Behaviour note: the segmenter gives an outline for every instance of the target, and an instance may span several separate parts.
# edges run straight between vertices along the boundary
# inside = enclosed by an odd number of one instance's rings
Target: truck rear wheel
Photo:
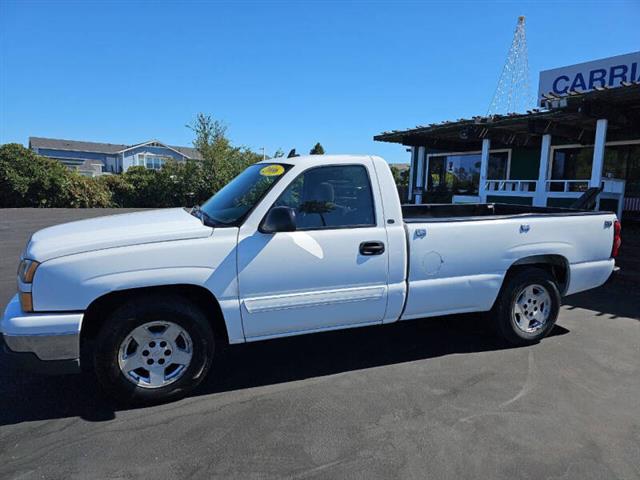
[[[95,373],[100,384],[107,393],[122,403],[133,404],[155,403],[177,399],[185,395],[199,384],[205,377],[210,367],[214,351],[214,336],[206,317],[198,308],[179,296],[162,296],[150,295],[133,299],[115,310],[104,323],[98,335],[94,357]]]
[[[552,275],[540,268],[531,267],[523,269],[506,279],[498,299],[491,313],[491,317],[496,331],[509,343],[513,345],[530,345],[538,342],[552,330],[556,322],[560,306],[560,295],[558,287]]]

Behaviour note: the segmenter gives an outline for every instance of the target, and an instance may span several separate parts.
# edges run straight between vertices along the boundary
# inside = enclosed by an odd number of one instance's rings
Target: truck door
[[[371,161],[360,164],[340,164],[310,168],[298,175],[283,192],[271,207],[284,206],[292,208],[296,215],[296,230],[291,232],[261,233],[256,226],[246,225],[240,228],[238,251],[238,270],[239,292],[244,332],[247,338],[265,337],[352,325],[380,323],[384,317],[387,299],[388,252],[386,248],[386,231],[380,206],[380,191],[372,187],[371,178],[377,178]]]

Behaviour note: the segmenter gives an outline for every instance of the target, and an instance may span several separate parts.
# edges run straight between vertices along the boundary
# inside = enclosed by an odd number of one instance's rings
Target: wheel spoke
[[[154,336],[148,329],[143,326],[140,326],[134,330],[131,334],[132,337],[141,348],[148,342],[154,338]]]
[[[164,367],[156,366],[148,369],[149,373],[149,383],[151,386],[158,387],[163,385],[165,377],[164,372]]]
[[[181,349],[176,348],[173,352],[171,358],[171,363],[181,365],[185,365],[185,366],[189,364],[191,359],[191,353],[188,352]]]
[[[174,343],[177,338],[183,333],[182,329],[176,325],[172,323],[167,326],[166,330],[162,333],[163,338],[164,338],[168,340],[173,343]]]
[[[514,306],[514,312],[517,323],[521,323],[524,316],[524,312],[523,311],[522,306],[516,303]]]
[[[127,373],[143,366],[142,360],[141,360],[138,351],[123,360],[121,369]]]

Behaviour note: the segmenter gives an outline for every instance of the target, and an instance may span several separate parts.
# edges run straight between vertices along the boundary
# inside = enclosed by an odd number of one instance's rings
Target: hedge
[[[203,202],[249,164],[259,159],[254,153],[239,149],[229,148],[222,156],[216,155],[209,161],[168,162],[161,170],[149,170],[142,167],[129,168],[126,173],[119,175],[105,175],[94,178],[85,177],[74,171],[68,169],[61,163],[38,155],[19,144],[0,145],[0,208],[18,207],[158,207],[191,206]]]

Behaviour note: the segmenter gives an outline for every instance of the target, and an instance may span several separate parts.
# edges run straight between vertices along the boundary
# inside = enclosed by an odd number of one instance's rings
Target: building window
[[[626,180],[625,191],[625,196],[640,196],[640,144],[632,144],[630,145],[613,145],[605,147],[605,154],[603,171],[602,173],[603,177],[622,179]]]
[[[602,177],[626,180],[625,196],[640,196],[640,144],[627,144],[625,145],[606,145],[605,147]],[[572,191],[582,191],[587,189],[586,182],[591,179],[593,156],[593,147],[572,147],[568,148],[560,147],[554,150],[551,174],[551,180],[584,180],[585,182],[571,187]],[[565,187],[560,182],[551,185],[551,191],[561,191]]]
[[[481,156],[478,154],[463,154],[461,155],[446,155],[430,156],[429,161],[427,184],[427,190],[438,192],[451,192],[455,194],[460,194],[473,195],[478,193],[478,189],[480,172],[480,162]]]
[[[428,163],[427,190],[435,192],[447,192],[455,194],[472,195],[478,195],[481,164],[481,153],[472,153],[470,154],[430,155]],[[509,151],[490,152],[487,174],[489,180],[496,180],[507,179],[509,174]]]
[[[132,164],[132,166],[145,166],[144,158],[144,154],[136,154],[134,157]]]
[[[510,167],[509,162],[509,152],[504,151],[502,152],[490,152],[489,162],[487,174],[487,180],[505,180],[509,178],[509,171]]]
[[[593,154],[593,147],[579,147],[577,148],[569,148],[555,149],[553,157],[553,162],[551,176],[551,180],[589,180],[591,177]]]
[[[153,154],[145,153],[139,153],[141,154],[136,154],[133,162],[133,166],[143,166],[149,169],[158,170],[162,168],[164,164],[168,159],[167,157]]]

